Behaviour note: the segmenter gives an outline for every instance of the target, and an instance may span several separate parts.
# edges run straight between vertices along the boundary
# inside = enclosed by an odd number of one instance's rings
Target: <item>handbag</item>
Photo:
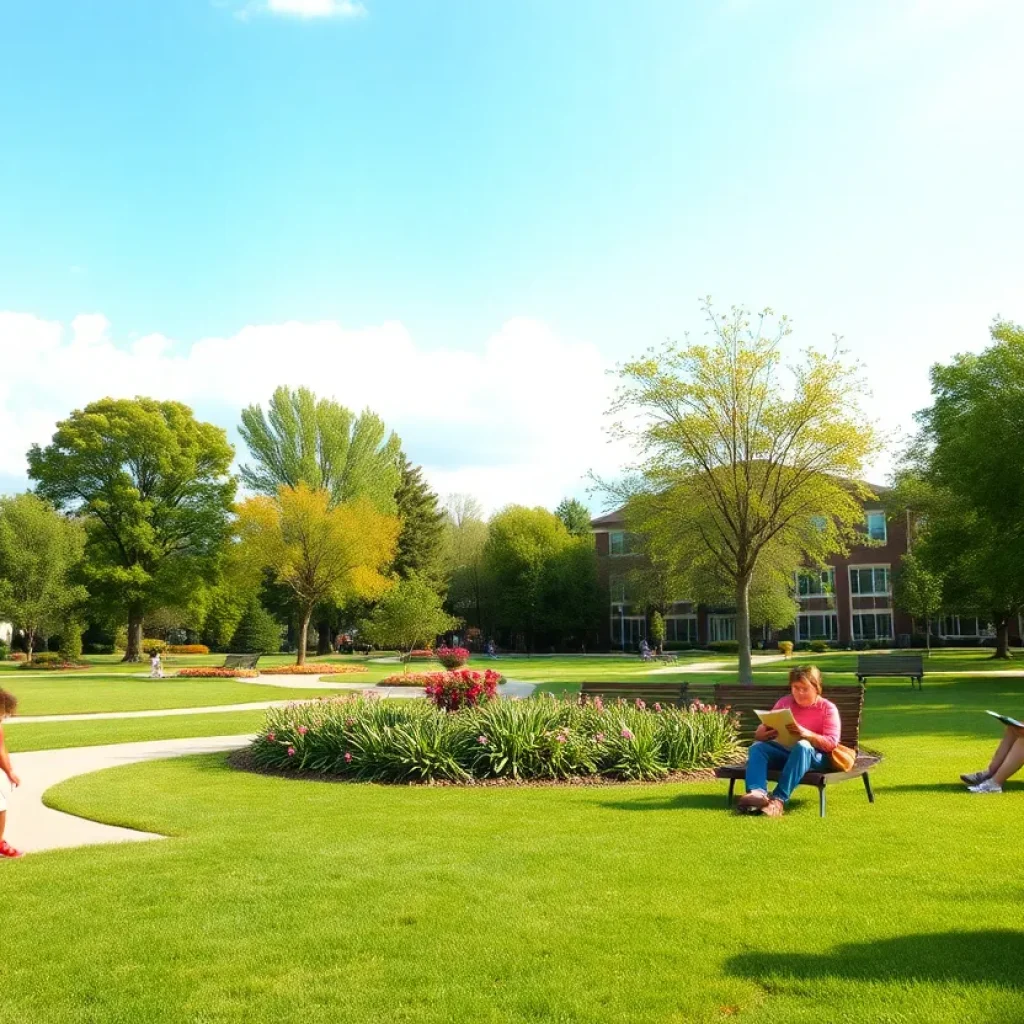
[[[855,750],[847,746],[841,744],[837,744],[830,753],[832,764],[837,771],[845,772],[849,771],[854,767],[857,758],[857,754]]]

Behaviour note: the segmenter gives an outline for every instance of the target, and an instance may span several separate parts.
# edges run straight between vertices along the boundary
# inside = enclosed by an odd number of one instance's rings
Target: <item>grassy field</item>
[[[398,788],[306,782],[237,773],[219,756],[155,762],[80,777],[51,790],[47,801],[68,811],[177,836],[170,841],[39,854],[7,865],[1,913],[5,967],[0,1006],[8,1019],[47,1022],[179,1021],[430,1022],[468,1021],[576,1024],[715,1022],[733,1018],[758,1024],[812,1024],[851,1020],[896,1024],[1001,1024],[1021,1019],[1024,997],[1019,838],[1024,784],[1011,784],[1002,797],[973,797],[957,782],[957,773],[983,766],[1000,733],[985,707],[1024,715],[1024,682],[1005,678],[957,680],[946,677],[915,693],[901,680],[870,685],[863,737],[887,755],[875,778],[877,802],[871,807],[857,782],[835,788],[826,820],[817,819],[814,791],[803,791],[781,822],[727,815],[722,784],[520,789]]]

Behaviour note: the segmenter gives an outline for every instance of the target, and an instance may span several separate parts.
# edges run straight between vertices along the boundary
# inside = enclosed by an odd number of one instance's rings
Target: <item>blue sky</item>
[[[1017,69],[1024,5],[996,0],[863,0],[859,2],[520,0],[516,3],[305,0],[54,0],[38,5],[13,0],[0,8],[0,355],[26,371],[0,383],[0,484],[19,487],[24,450],[73,407],[107,393],[149,393],[191,401],[201,413],[233,429],[241,404],[265,400],[275,383],[305,383],[357,406],[372,404],[395,425],[440,492],[473,490],[489,508],[513,500],[554,504],[563,493],[582,494],[587,469],[610,470],[617,458],[601,436],[607,366],[660,340],[702,330],[697,296],[788,312],[795,320],[794,349],[842,335],[875,392],[867,410],[890,432],[909,428],[911,412],[927,400],[927,368],[957,351],[981,348],[995,314],[1024,322],[1024,135],[1019,131],[1024,82]],[[889,462],[881,452],[872,472],[883,476]]]

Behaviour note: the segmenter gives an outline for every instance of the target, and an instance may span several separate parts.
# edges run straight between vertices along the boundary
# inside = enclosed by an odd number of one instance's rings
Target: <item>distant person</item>
[[[0,792],[0,857],[11,859],[21,857],[21,852],[10,846],[3,838],[6,822],[7,805],[4,795]],[[0,769],[4,772],[10,784],[12,790],[20,785],[20,779],[14,771],[11,765],[2,728],[0,725]],[[0,724],[5,719],[14,715],[17,708],[17,700],[12,694],[0,689]]]
[[[497,650],[493,640],[489,640],[486,645],[486,656],[492,660],[497,660]]]
[[[830,754],[840,741],[841,727],[839,712],[835,705],[823,697],[821,673],[816,666],[799,666],[789,672],[790,694],[777,701],[772,710],[789,709],[796,721],[788,726],[790,734],[800,738],[790,749],[776,741],[778,732],[762,723],[755,732],[755,740],[749,751],[745,777],[747,793],[736,803],[739,812],[760,813],[772,817],[780,817],[793,791],[808,771],[820,771],[830,764]],[[769,769],[781,769],[780,777],[772,794],[767,792]]]
[[[1001,793],[1003,784],[1006,781],[1024,766],[1024,728],[1008,725],[1005,730],[1003,737],[987,769],[977,772],[960,775],[961,779],[969,788],[969,792],[978,794],[991,793]]]
[[[160,655],[158,651],[154,651],[151,657],[151,666],[150,679],[160,679],[164,678],[164,674],[161,661]]]
[[[645,662],[653,659],[653,653],[645,637],[640,641],[639,650],[641,658]]]

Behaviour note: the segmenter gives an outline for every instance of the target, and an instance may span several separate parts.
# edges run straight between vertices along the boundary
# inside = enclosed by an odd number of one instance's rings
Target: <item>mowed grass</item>
[[[136,674],[149,671],[149,659],[146,655],[140,663],[123,663],[121,654],[107,655],[87,655],[81,660],[95,669],[101,669],[104,674]],[[184,667],[201,666],[223,666],[226,657],[225,653],[213,653],[206,655],[163,655],[161,660],[165,671],[170,672]],[[307,661],[334,663],[339,665],[364,664],[367,660],[364,656],[334,654],[323,656],[309,654]],[[295,653],[289,654],[264,655],[260,657],[259,668],[295,664]],[[18,661],[0,661],[0,673],[30,671],[20,669]],[[385,656],[383,651],[373,657]]]
[[[193,715],[172,715],[149,718],[50,723],[4,723],[4,735],[9,751],[13,753],[41,750],[167,739],[247,734],[256,732],[264,722],[265,712],[257,710]]]
[[[7,864],[1,914],[5,968],[0,1007],[7,1019],[76,1024],[121,1021],[485,1022],[588,1024],[715,1022],[733,1018],[758,1024],[840,1021],[991,1024],[1021,1020],[1024,997],[1020,837],[1024,783],[1011,784],[1001,797],[972,797],[957,781],[958,772],[983,767],[1000,733],[985,707],[1024,715],[1024,684],[997,678],[939,682],[915,693],[905,681],[877,681],[868,690],[864,738],[887,756],[875,775],[877,803],[869,806],[858,781],[834,788],[826,820],[818,819],[814,791],[801,791],[781,821],[728,815],[721,783],[575,788],[418,788],[308,782],[238,773],[220,756],[153,762],[76,778],[50,791],[47,802],[64,810],[176,836],[170,841],[54,852]]]

